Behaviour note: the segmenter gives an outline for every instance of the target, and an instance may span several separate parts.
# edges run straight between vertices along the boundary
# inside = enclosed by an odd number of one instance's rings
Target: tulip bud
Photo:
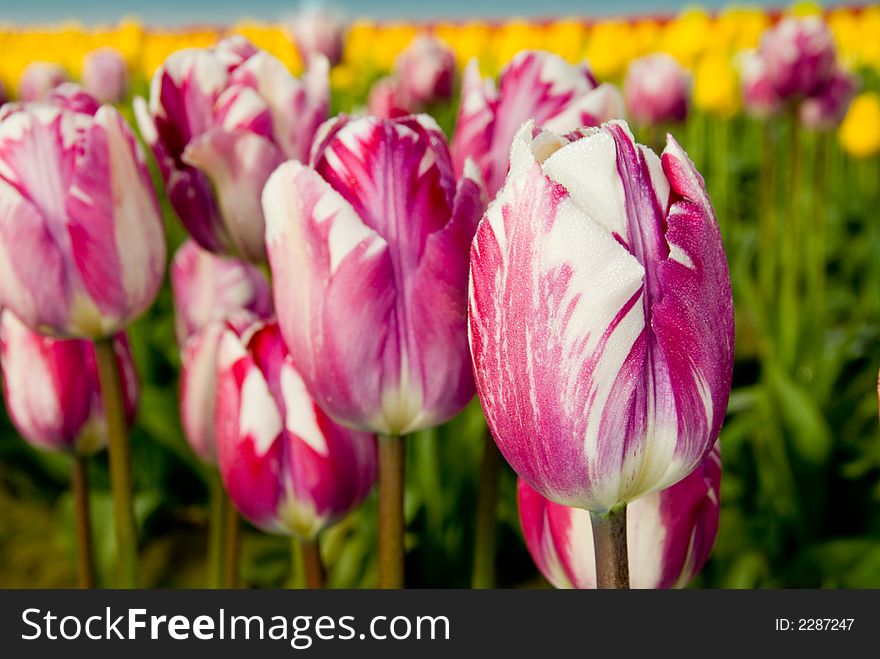
[[[296,14],[290,24],[296,48],[305,62],[309,62],[317,56],[322,56],[327,59],[331,66],[336,65],[342,58],[345,39],[348,29],[348,19],[341,11],[320,6],[309,5]]]
[[[802,102],[799,110],[801,121],[806,127],[817,130],[829,130],[837,127],[843,119],[856,91],[857,82],[854,76],[842,70],[836,70],[828,81],[818,92],[815,96],[806,99]]]
[[[92,342],[75,339],[55,339],[33,332],[9,311],[0,311],[0,364],[2,368],[4,397],[12,422],[26,440],[39,448],[66,452],[87,456],[103,448],[108,441],[94,348]],[[128,423],[133,421],[137,407],[138,391],[137,376],[126,336],[122,332],[112,339],[119,367]]]
[[[102,103],[119,103],[124,100],[128,89],[129,80],[127,63],[122,55],[117,49],[110,47],[103,47],[87,54],[83,60],[82,83],[86,91]]]
[[[406,107],[401,95],[399,82],[395,77],[386,76],[376,81],[372,86],[369,93],[367,105],[367,110],[370,115],[386,119],[392,119],[405,116],[411,113]]]
[[[741,88],[744,107],[749,114],[762,118],[767,118],[774,115],[782,109],[782,101],[770,79],[764,59],[758,51],[746,51],[740,58],[740,70]]]
[[[194,239],[207,250],[252,261],[265,260],[264,223],[259,196],[269,175],[284,159],[306,159],[315,131],[327,115],[329,96],[327,61],[316,57],[301,81],[292,76],[282,62],[267,52],[258,50],[241,37],[228,38],[213,48],[181,50],[171,55],[156,72],[152,80],[149,105],[142,99],[135,99],[135,112],[144,137],[156,156],[172,206]]]
[[[231,499],[246,518],[264,530],[311,539],[320,531],[344,516],[362,501],[372,488],[376,472],[376,444],[374,436],[346,429],[333,422],[311,399],[275,324],[269,324],[240,336],[230,329],[221,336],[217,365],[218,386],[216,416],[217,449],[220,472]]]
[[[587,64],[572,65],[557,55],[543,51],[521,51],[501,72],[497,90],[491,80],[481,78],[476,60],[472,60],[465,69],[462,80],[461,101],[452,148],[456,174],[462,176],[467,159],[472,159],[477,165],[490,198],[495,196],[507,174],[510,148],[516,132],[524,121],[532,119],[539,125],[562,134],[576,130],[585,125],[598,125],[606,120],[623,116],[623,99],[614,85],[598,84]]]
[[[225,319],[231,314],[241,310],[247,311],[259,318],[266,318],[272,314],[271,294],[269,284],[261,271],[252,265],[235,259],[217,256],[200,248],[193,240],[187,240],[178,250],[171,264],[170,273],[176,320],[176,332],[179,345],[183,346],[189,338],[213,321]]]
[[[471,251],[469,323],[476,386],[484,412],[499,449],[516,472],[547,499],[600,514],[675,483],[692,472],[715,443],[726,412],[733,366],[734,318],[729,274],[719,230],[702,178],[671,135],[661,158],[635,142],[624,122],[612,122],[565,137],[544,131],[535,135],[532,122],[525,123],[513,143],[509,178],[480,223]]]
[[[768,75],[777,93],[784,100],[814,95],[827,83],[834,71],[836,56],[833,36],[825,22],[818,16],[787,17],[765,32],[761,45],[761,50],[767,69]]]
[[[633,121],[651,125],[668,122],[680,122],[685,120],[687,116],[691,82],[689,74],[674,58],[664,53],[658,53],[637,59],[630,63],[624,84],[627,112]]]
[[[414,111],[420,110],[431,104],[449,101],[452,95],[452,88],[455,75],[455,57],[453,51],[443,42],[431,36],[423,34],[415,38],[412,42],[399,56],[395,65],[395,71],[400,83],[400,92],[407,107]]]
[[[267,247],[273,276],[275,305],[280,325],[295,364],[316,401],[336,420],[352,427],[395,436],[439,424],[457,414],[473,396],[473,381],[467,357],[466,320],[467,250],[483,206],[481,186],[470,169],[457,185],[443,132],[429,116],[419,115],[393,120],[342,117],[324,124],[308,167],[294,160],[283,165],[271,176],[262,198],[267,221]]]
[[[134,134],[113,106],[106,105],[89,114],[97,105],[80,98],[76,92],[63,92],[40,104],[19,104],[4,112],[0,127],[0,273],[0,302],[36,331],[74,338],[103,338],[118,332],[151,305],[162,283],[166,252],[162,216],[147,166]]]
[[[627,509],[627,532],[630,582],[632,588],[649,589],[683,588],[696,576],[705,564],[712,550],[718,529],[721,470],[720,448],[717,444],[691,474],[672,486],[634,501]],[[596,575],[592,525],[588,511],[554,503],[541,496],[523,480],[518,481],[518,497],[520,521],[528,550],[543,575],[556,588],[596,589]]]
[[[33,102],[45,100],[53,89],[59,85],[70,80],[67,72],[60,64],[41,61],[33,61],[26,66],[21,75],[18,82],[18,100],[25,102]]]

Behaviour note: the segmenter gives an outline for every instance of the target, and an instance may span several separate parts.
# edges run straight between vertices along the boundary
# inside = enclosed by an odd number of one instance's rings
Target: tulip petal
[[[275,529],[275,511],[284,491],[277,475],[282,472],[283,442],[278,441],[283,430],[283,424],[265,378],[232,331],[225,331],[220,340],[217,361],[217,391],[215,425],[218,460],[225,487],[241,512],[256,525],[271,530]]]
[[[202,135],[189,144],[183,156],[184,161],[191,166],[197,167],[209,176],[219,197],[220,206],[236,252],[243,258],[253,261],[263,261],[265,256],[263,215],[260,200],[263,187],[269,176],[284,159],[278,148],[269,140],[248,131],[229,131],[214,129]]]
[[[86,141],[86,150],[78,159],[67,202],[68,228],[73,255],[85,290],[101,312],[100,326],[95,329],[96,335],[101,336],[118,323],[111,312],[137,315],[153,301],[161,282],[165,264],[165,242],[161,214],[142,154],[133,135],[118,112],[110,106],[104,106],[95,114],[95,122]]]
[[[644,268],[613,236],[575,204],[563,188],[546,177],[531,153],[531,124],[525,124],[513,146],[509,180],[480,224],[471,254],[470,332],[477,386],[483,408],[501,450],[516,471],[548,498],[571,505],[611,508],[629,485],[620,465],[625,456],[606,457],[599,438],[606,424],[605,413],[615,382],[644,330],[644,312],[638,302],[642,292]]]
[[[230,81],[253,88],[267,103],[271,113],[275,139],[287,158],[302,160],[307,158],[315,133],[320,125],[326,118],[329,105],[329,64],[326,58],[319,55],[310,59],[308,68],[301,80],[292,76],[286,66],[279,60],[265,51],[259,51],[234,71]]]
[[[73,293],[73,287],[68,279],[64,253],[48,230],[42,214],[16,190],[0,178],[0,305],[10,308],[31,326],[40,327],[44,326],[59,327],[65,324]],[[15,250],[9,249],[14,244]]]
[[[381,407],[380,371],[375,367],[385,358],[389,321],[394,309],[392,264],[385,241],[363,223],[348,203],[313,170],[296,161],[289,161],[277,169],[264,187],[263,200],[267,229],[266,240],[273,277],[275,298],[279,321],[296,366],[317,402],[333,416],[355,420],[354,424],[367,429],[374,410]],[[348,322],[333,322],[342,309]]]

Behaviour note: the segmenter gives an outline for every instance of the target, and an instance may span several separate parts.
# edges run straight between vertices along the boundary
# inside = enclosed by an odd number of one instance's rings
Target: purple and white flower
[[[528,121],[514,139],[509,177],[482,220],[472,247],[469,313],[470,337],[477,391],[492,434],[506,460],[529,485],[552,501],[601,513],[676,483],[696,468],[715,443],[726,412],[733,366],[734,318],[730,280],[719,229],[701,176],[671,135],[661,158],[634,141],[625,123],[613,122],[565,136],[535,130]]]
[[[587,64],[572,65],[558,55],[543,51],[522,51],[501,72],[497,88],[492,80],[481,78],[476,60],[472,60],[465,69],[462,80],[461,101],[452,148],[453,158],[457,175],[463,174],[466,161],[471,158],[476,164],[491,199],[501,187],[507,174],[510,149],[515,135],[522,123],[530,119],[549,130],[564,134],[586,125],[597,125],[609,119],[622,117],[624,112],[623,99],[616,87],[609,84],[599,84]]]
[[[267,224],[267,244],[278,320],[296,367],[318,404],[339,422],[362,430],[397,435],[436,425],[456,415],[473,396],[473,380],[467,355],[466,310],[468,247],[484,206],[482,190],[472,169],[457,183],[443,132],[429,116],[420,115],[391,120],[340,117],[323,125],[308,166],[296,161],[286,162],[271,177],[262,196]]]

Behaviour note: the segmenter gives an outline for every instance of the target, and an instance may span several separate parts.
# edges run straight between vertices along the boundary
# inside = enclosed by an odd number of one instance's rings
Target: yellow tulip
[[[880,153],[880,95],[874,92],[867,92],[861,94],[854,99],[839,129],[838,136],[842,148],[850,155],[856,158],[866,158]]]
[[[741,101],[738,76],[729,53],[713,50],[701,58],[694,72],[693,102],[698,109],[727,118],[732,117],[739,109]]]

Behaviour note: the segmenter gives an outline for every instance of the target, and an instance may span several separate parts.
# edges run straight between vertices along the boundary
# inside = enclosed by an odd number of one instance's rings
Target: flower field
[[[83,527],[92,545],[93,583],[110,586],[128,568],[141,587],[288,587],[372,588],[393,569],[388,540],[401,525],[406,587],[597,587],[589,516],[630,504],[629,581],[635,587],[772,588],[880,588],[880,463],[880,5],[824,9],[804,2],[779,12],[738,6],[712,13],[695,7],[674,15],[498,21],[380,22],[329,14],[282,22],[159,29],[131,19],[109,27],[0,25],[0,80],[7,103],[0,112],[0,349],[7,412],[0,410],[0,587],[70,587],[83,580]],[[97,172],[134,171],[122,186],[101,186],[99,174],[73,173],[61,212],[48,201],[50,190],[19,152],[21,134],[49,132]],[[41,240],[12,230],[29,220],[19,195],[48,217],[63,213],[73,248],[57,259],[82,285],[60,302],[53,255],[36,257]],[[119,453],[113,429],[130,430],[132,535],[120,534]],[[387,504],[388,462],[404,469],[401,519]],[[76,117],[75,140],[31,104]],[[595,240],[552,228],[582,221],[605,228]],[[103,240],[97,217],[125,228],[125,240]],[[84,525],[76,479],[87,479],[91,529]],[[638,296],[645,296],[644,318],[623,323]],[[630,352],[611,367],[607,355],[628,341]],[[104,392],[108,379],[117,381],[116,413]],[[419,239],[400,239],[396,213]],[[648,366],[626,369],[641,348]],[[584,435],[598,447],[583,459]]]

